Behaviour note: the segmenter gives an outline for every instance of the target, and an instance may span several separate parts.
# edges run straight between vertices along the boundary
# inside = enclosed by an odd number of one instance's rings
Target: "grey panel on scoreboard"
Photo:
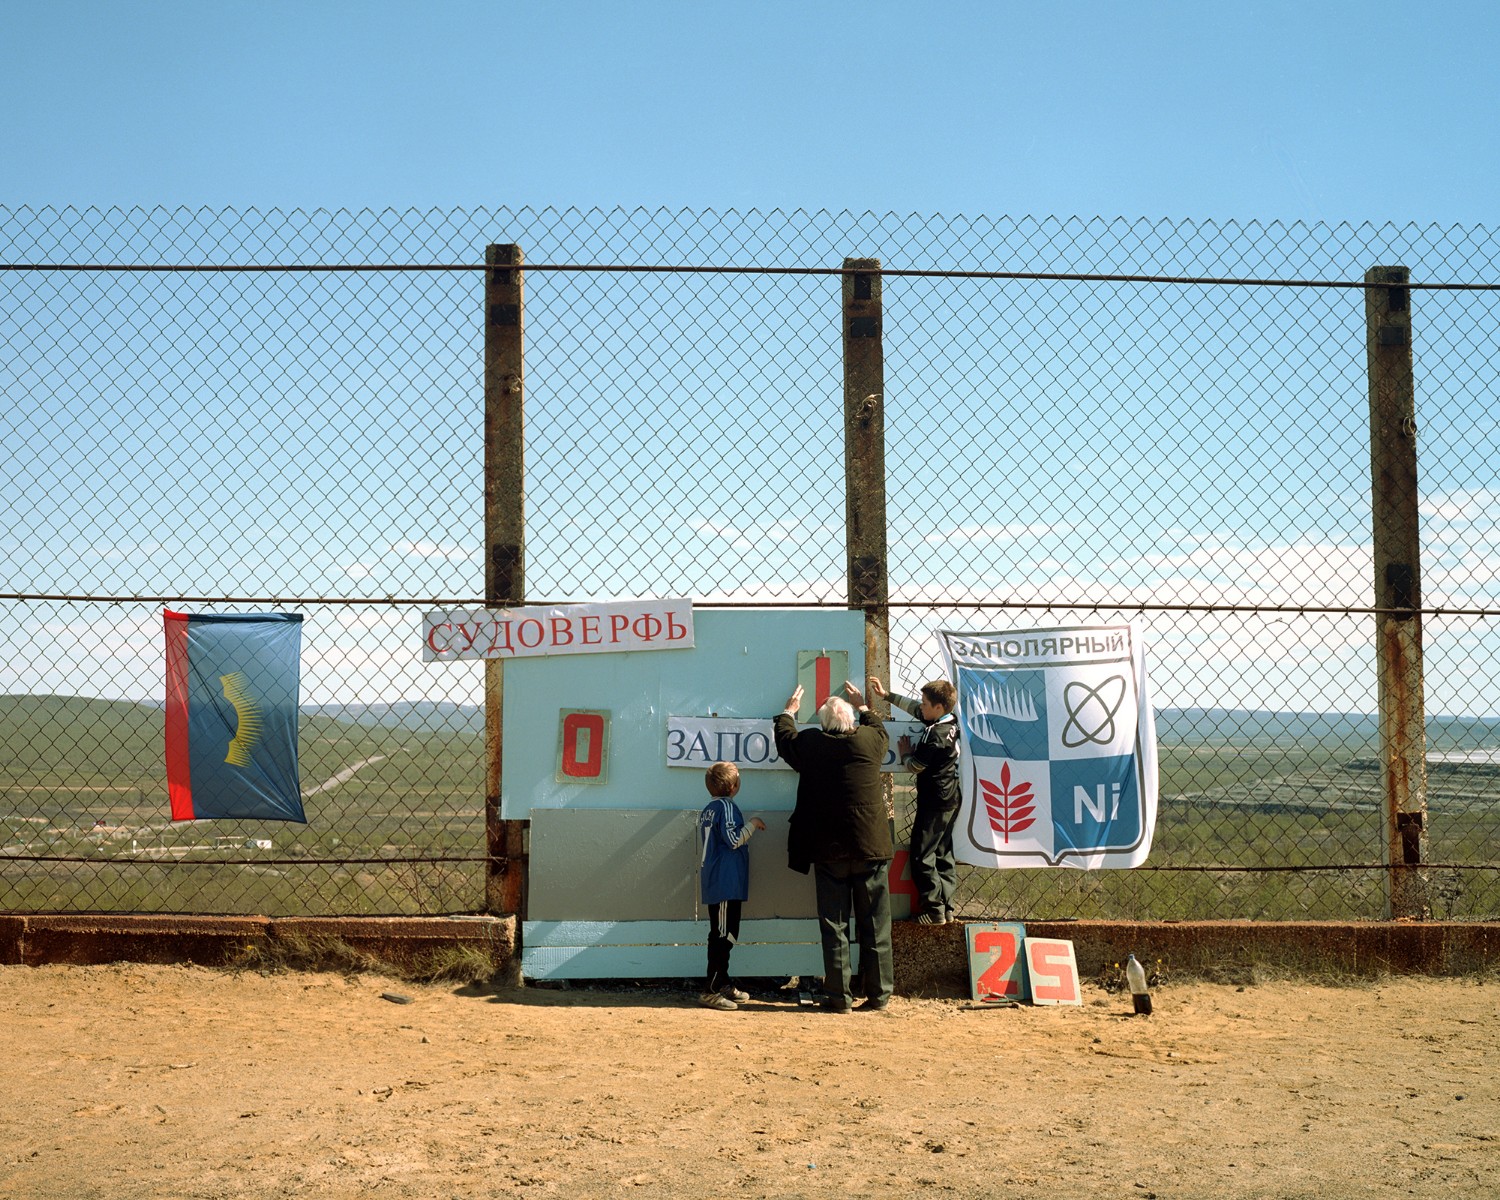
[[[530,921],[614,921],[707,919],[699,897],[698,809],[532,809],[527,912]],[[787,868],[786,841],[788,812],[746,813],[761,816],[768,826],[749,841],[750,897],[742,912],[745,919],[814,917],[816,913],[812,876],[795,873]]]
[[[743,916],[747,919],[774,918],[815,918],[817,913],[812,873],[802,874],[791,871],[787,865],[787,840],[789,811],[753,813],[765,821],[767,828],[750,840],[750,900],[744,905]],[[753,815],[747,811],[746,819]]]

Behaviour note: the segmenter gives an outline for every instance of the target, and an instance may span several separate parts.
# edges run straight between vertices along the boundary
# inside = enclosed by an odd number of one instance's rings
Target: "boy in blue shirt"
[[[739,771],[732,763],[716,762],[706,773],[705,783],[712,800],[700,811],[699,826],[701,899],[709,911],[706,989],[698,998],[704,1007],[731,1012],[750,996],[732,985],[729,978],[729,956],[738,936],[742,902],[748,899],[749,867],[747,844],[753,833],[767,828],[758,816],[747,823],[733,799],[740,787]]]

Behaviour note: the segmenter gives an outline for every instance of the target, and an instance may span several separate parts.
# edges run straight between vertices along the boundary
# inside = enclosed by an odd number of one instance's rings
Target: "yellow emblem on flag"
[[[237,716],[237,732],[229,743],[225,761],[234,766],[245,767],[249,765],[252,752],[262,733],[262,711],[249,692],[247,679],[242,671],[220,676],[221,686],[225,697],[234,708]]]

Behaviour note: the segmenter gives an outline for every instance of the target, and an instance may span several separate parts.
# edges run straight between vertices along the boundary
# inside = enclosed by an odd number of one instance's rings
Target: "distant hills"
[[[1378,739],[1377,716],[1366,714],[1279,712],[1208,708],[1166,708],[1155,711],[1159,744],[1211,743],[1233,745],[1287,744],[1341,746],[1353,751],[1374,746]],[[1427,726],[1429,748],[1434,751],[1467,750],[1500,747],[1500,718],[1477,718],[1428,715]]]
[[[164,704],[46,695],[0,695],[0,779],[93,771],[102,775],[153,778],[163,773]],[[391,725],[383,727],[354,715],[343,719],[303,707],[300,723],[305,764],[320,770],[319,756],[327,746],[337,742],[344,747],[370,744],[383,736],[409,738],[413,732],[430,731],[453,736],[447,727]],[[382,735],[381,727],[393,732]]]
[[[1223,745],[1294,744],[1346,746],[1351,752],[1376,744],[1378,719],[1372,714],[1281,712],[1215,708],[1165,708],[1156,710],[1158,741],[1171,744],[1213,743]],[[304,706],[303,713],[316,713],[346,722],[419,730],[482,734],[485,725],[482,707],[444,702],[406,702],[389,704]],[[1433,750],[1456,750],[1500,747],[1500,718],[1430,716],[1426,725]]]
[[[484,709],[479,706],[440,701],[414,701],[370,704],[353,704],[302,705],[300,712],[304,715],[316,715],[351,723],[417,731],[482,734],[484,730]]]
[[[1339,747],[1354,755],[1367,752],[1377,741],[1377,721],[1372,714],[1281,712],[1212,708],[1163,708],[1156,711],[1158,739],[1162,745],[1315,745]],[[39,737],[103,751],[106,757],[112,742],[160,739],[162,704],[39,695],[0,695],[0,758]],[[483,707],[443,701],[302,705],[303,719],[431,734],[483,736]],[[1427,722],[1430,749],[1436,751],[1500,748],[1500,719],[1433,716]]]

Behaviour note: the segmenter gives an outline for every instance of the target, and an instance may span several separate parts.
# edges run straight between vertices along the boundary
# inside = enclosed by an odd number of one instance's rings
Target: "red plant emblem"
[[[999,784],[981,778],[982,795],[991,826],[1007,843],[1012,833],[1021,833],[1035,822],[1035,798],[1030,782],[1017,778],[1013,785],[1009,763],[1004,763],[1001,768]]]

